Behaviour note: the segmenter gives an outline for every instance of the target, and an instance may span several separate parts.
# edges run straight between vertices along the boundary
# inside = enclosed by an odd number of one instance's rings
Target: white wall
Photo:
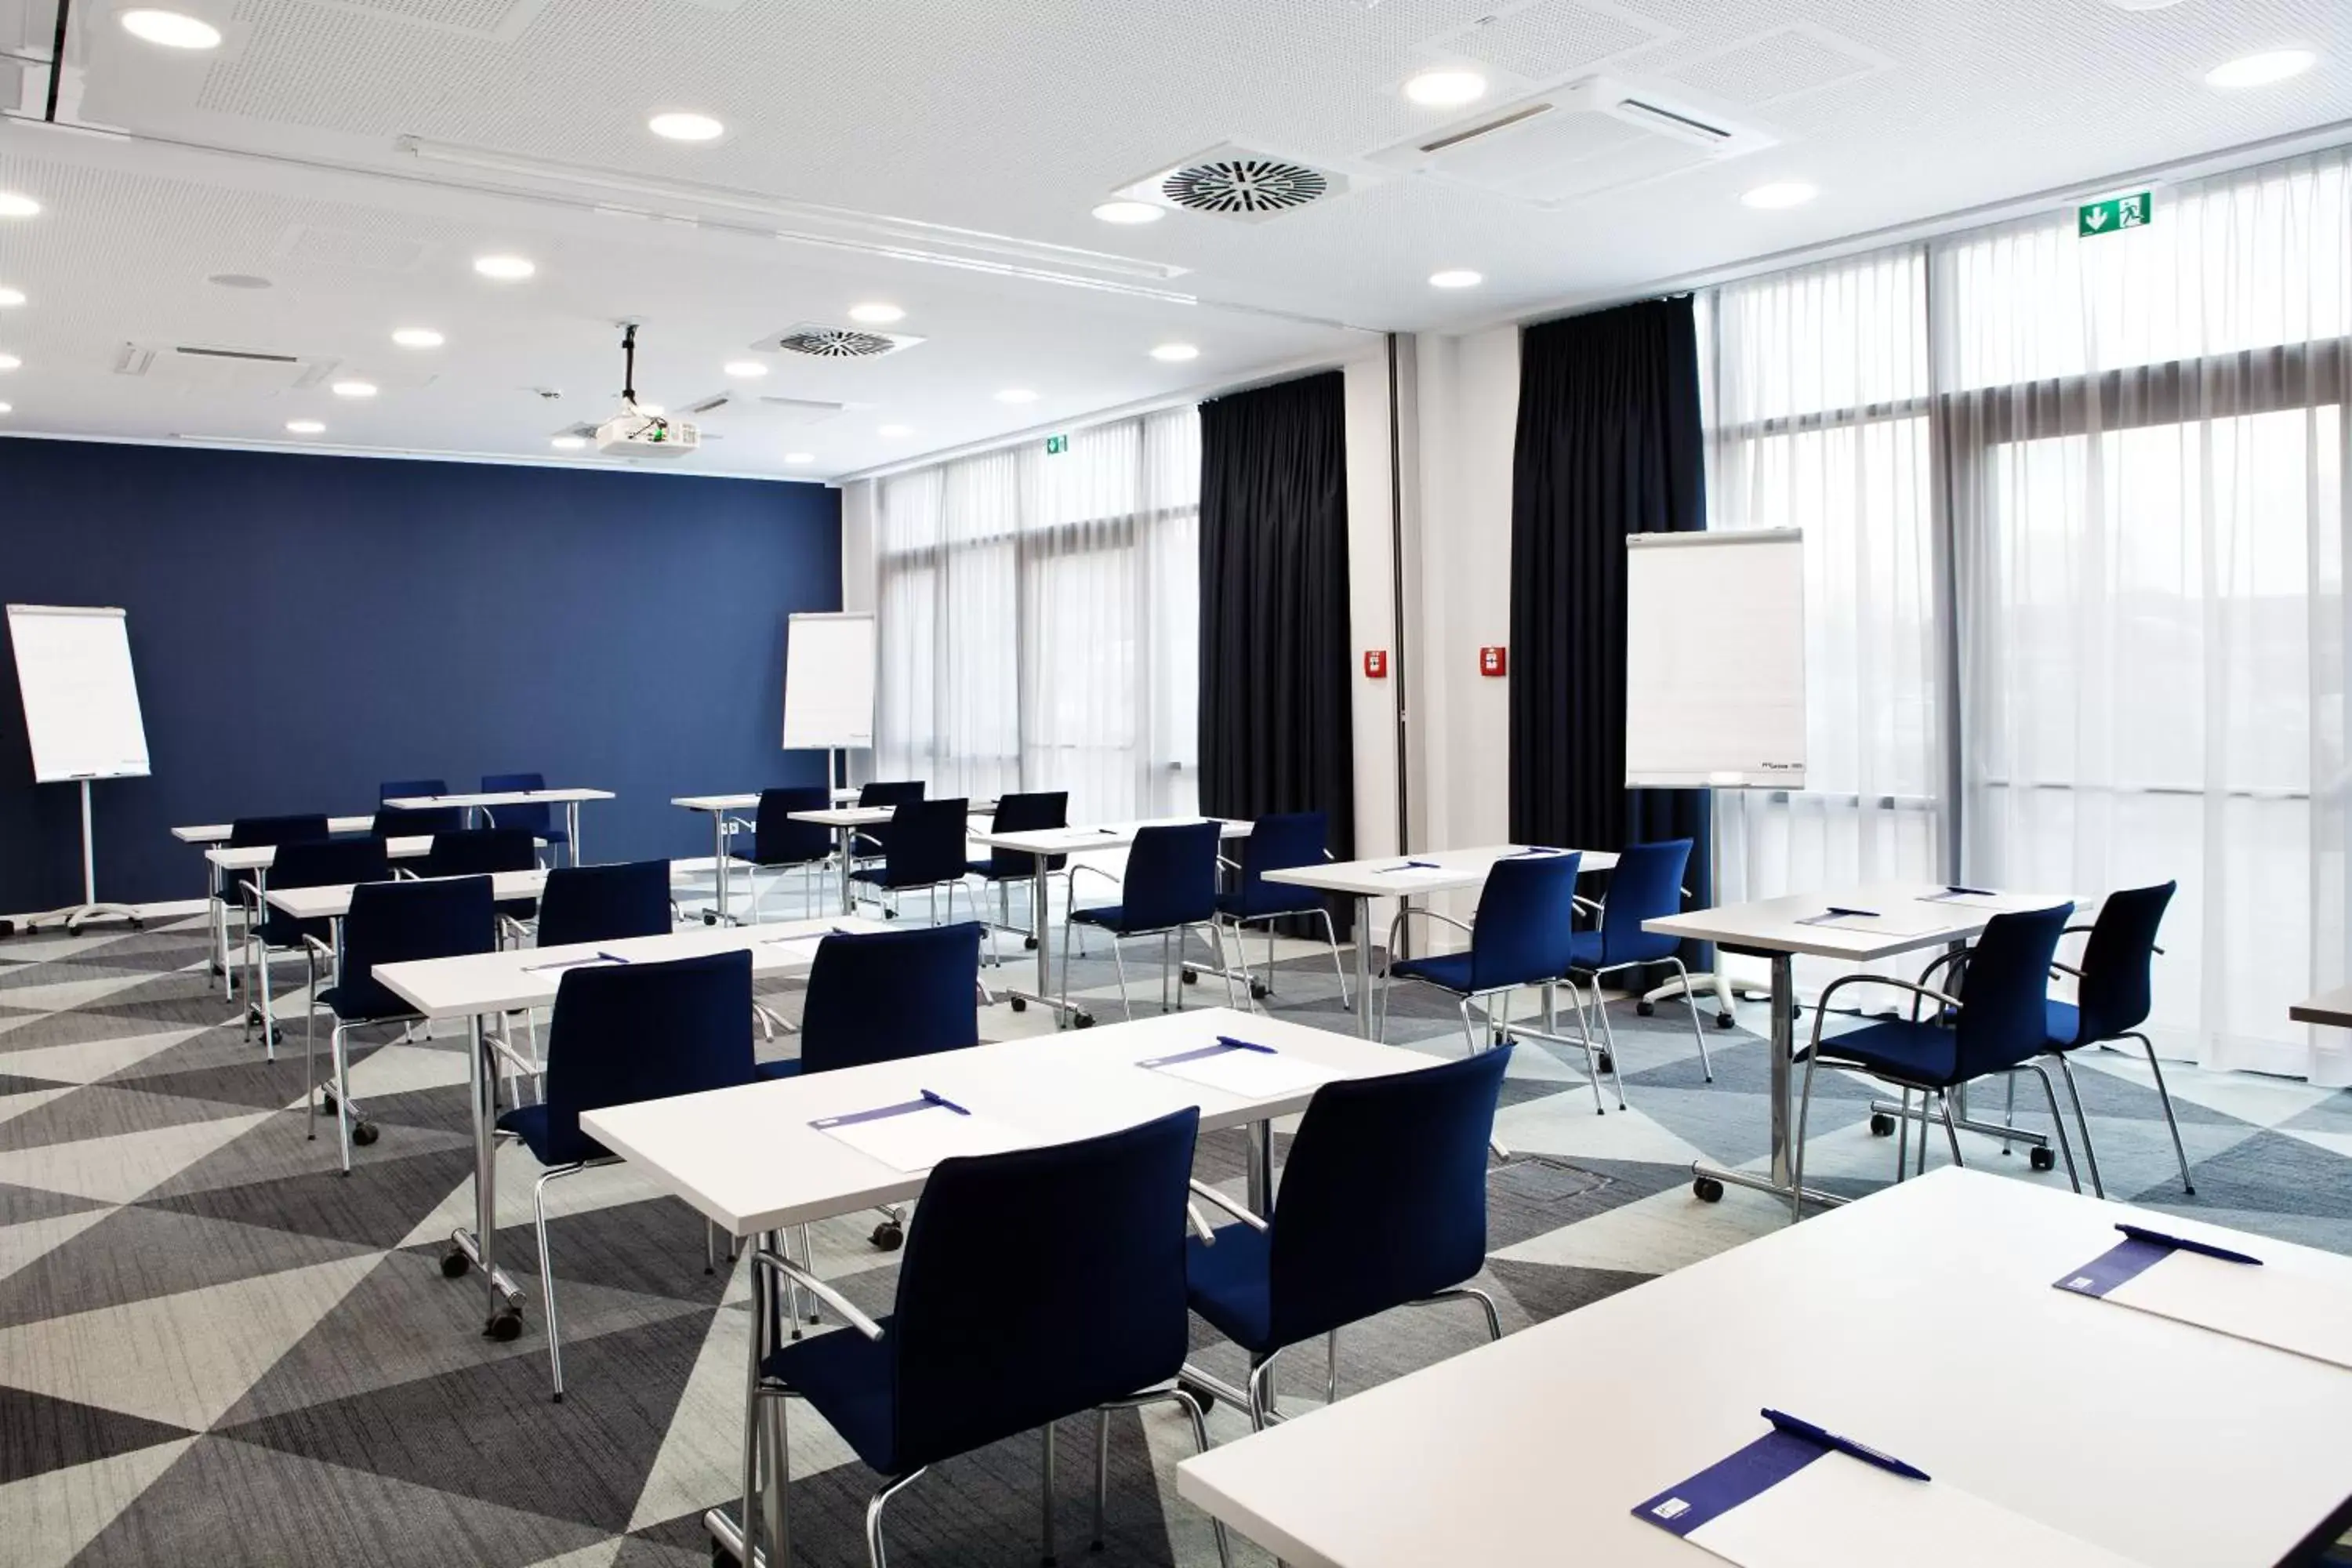
[[[841,608],[848,612],[876,612],[877,608],[876,558],[877,530],[878,481],[868,479],[853,481],[841,487]],[[845,758],[846,778],[854,783],[874,778],[872,750],[851,751]]]
[[[1387,363],[1385,350],[1344,365],[1346,469],[1350,586],[1351,719],[1354,747],[1355,854],[1360,858],[1392,855],[1400,849],[1397,808],[1396,647],[1391,537],[1391,474]],[[1363,672],[1363,654],[1371,648],[1388,651],[1391,674],[1385,679],[1368,679]]]

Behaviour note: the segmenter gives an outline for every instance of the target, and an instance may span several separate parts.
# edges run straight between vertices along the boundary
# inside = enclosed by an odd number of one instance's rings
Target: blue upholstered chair
[[[2085,1162],[2095,1195],[2105,1195],[2081,1096],[2067,1060],[2069,1053],[2084,1046],[2135,1039],[2146,1055],[2169,1127],[2185,1193],[2194,1192],[2175,1112],[2152,1044],[2140,1029],[2152,1007],[2152,959],[2160,950],[2154,942],[2178,884],[2168,883],[2114,892],[2105,899],[2090,926],[2067,926],[2066,934],[2088,933],[2079,967],[2054,961],[2053,969],[2076,977],[2076,1001],[2047,1000],[2047,1053],[2056,1059],[2068,1084],[2085,1148]]]
[[[1601,1021],[1603,1037],[1616,1078],[1621,1109],[1624,1104],[1622,1068],[1600,983],[1608,973],[1660,963],[1671,964],[1684,981],[1684,992],[1706,1082],[1712,1082],[1712,1071],[1695,994],[1688,985],[1688,972],[1679,954],[1682,939],[1645,931],[1643,922],[1680,913],[1682,903],[1682,880],[1694,843],[1685,838],[1629,846],[1621,852],[1603,900],[1597,906],[1580,899],[1580,905],[1598,910],[1598,927],[1572,933],[1570,982],[1590,981]]]
[[[1234,1215],[1238,1222],[1188,1242],[1189,1293],[1192,1310],[1249,1354],[1251,1372],[1238,1399],[1260,1429],[1275,1415],[1271,1370],[1280,1352],[1314,1337],[1332,1336],[1326,1366],[1330,1395],[1337,1394],[1337,1331],[1392,1307],[1444,1300],[1474,1300],[1483,1307],[1491,1337],[1501,1337],[1493,1300],[1465,1284],[1483,1268],[1486,1252],[1487,1149],[1510,1047],[1410,1072],[1329,1083],[1316,1090],[1291,1144],[1272,1215],[1262,1218],[1214,1189],[1195,1183],[1193,1191]],[[1232,1395],[1213,1378],[1188,1367],[1186,1376]]]
[[[341,919],[333,984],[313,994],[311,1022],[306,1043],[306,1101],[310,1112],[307,1137],[314,1137],[319,1103],[314,1068],[315,1009],[322,1005],[331,1010],[331,1052],[342,1173],[350,1174],[352,1143],[373,1144],[376,1133],[348,1097],[346,1034],[353,1025],[420,1022],[408,1005],[373,977],[381,964],[493,952],[498,942],[489,878],[466,877],[443,879],[364,882],[354,887],[347,914]]]
[[[460,830],[436,834],[429,852],[415,863],[415,875],[425,878],[487,876],[499,873],[531,871],[539,868],[533,836],[527,829],[500,827]],[[523,927],[534,915],[538,900],[524,897],[499,901],[496,910],[509,933],[519,937]]]
[[[803,872],[803,913],[814,913],[818,901],[814,873],[833,853],[833,832],[822,825],[792,820],[794,813],[825,810],[831,805],[831,790],[825,785],[773,787],[762,790],[751,822],[731,821],[730,832],[748,829],[752,835],[751,890],[751,920],[755,924],[761,917],[761,902],[786,871],[797,868]],[[758,872],[772,873],[764,892],[759,885]]]
[[[371,838],[331,838],[320,837],[280,844],[268,875],[270,887],[284,889],[387,880],[391,874],[382,843]],[[275,952],[310,956],[310,980],[315,984],[315,943],[323,946],[331,942],[333,921],[297,919],[262,901],[251,939],[258,951],[254,971],[262,1026],[268,1058],[274,1060],[278,1030],[275,1018],[270,959]]]
[[[969,861],[968,872],[995,889],[1000,905],[998,921],[988,922],[992,959],[995,931],[1007,930],[1022,935],[1033,946],[1045,924],[1034,910],[1029,926],[1018,928],[1013,924],[1010,889],[1015,885],[1034,889],[1035,858],[1017,851],[992,848],[986,858]],[[992,816],[991,832],[998,834],[1058,829],[1067,826],[1067,791],[1010,793],[1000,796]],[[1057,871],[1066,876],[1067,856],[1048,857],[1045,868],[1049,878]]]
[[[760,1076],[774,1079],[834,1070],[969,1047],[981,1043],[976,1001],[982,927],[972,921],[877,933],[835,933],[819,942],[808,978],[802,1013],[799,1058],[760,1064]],[[869,1239],[887,1251],[903,1240],[902,1210],[891,1205]]]
[[[251,989],[255,977],[254,931],[259,917],[257,877],[251,871],[215,872],[214,879],[215,907],[224,953],[226,948],[228,910],[237,910],[248,992],[246,1021],[248,1030],[260,1021],[259,1006]],[[329,836],[329,821],[323,814],[298,814],[234,819],[224,848],[255,848],[324,839]]]
[[[667,934],[674,927],[670,891],[670,863],[657,859],[551,869],[538,904],[537,945],[551,947]]]
[[[1079,862],[1069,870],[1073,902],[1065,925],[1061,971],[1063,1011],[1068,1011],[1070,929],[1076,924],[1108,931],[1127,1017],[1133,1017],[1120,945],[1122,939],[1150,934],[1162,937],[1161,1006],[1166,1009],[1184,931],[1194,929],[1205,931],[1215,949],[1218,970],[1226,973],[1229,1000],[1240,1006],[1225,959],[1216,902],[1218,856],[1222,824],[1214,819],[1139,828],[1129,849],[1122,879]],[[1113,882],[1119,889],[1119,903],[1082,909],[1075,908],[1076,877],[1083,871]],[[1176,985],[1175,1006],[1182,1005],[1181,986]]]
[[[805,1399],[869,1468],[886,1479],[866,1510],[866,1550],[872,1568],[885,1564],[882,1526],[887,1502],[936,1463],[1035,1428],[1045,1430],[1045,1560],[1054,1560],[1055,1421],[1081,1414],[1172,1401],[1192,1419],[1196,1445],[1207,1446],[1201,1408],[1188,1393],[1164,1384],[1180,1372],[1187,1345],[1184,1226],[1198,1111],[1191,1108],[1131,1129],[1072,1143],[941,1162],[930,1174],[910,1224],[892,1313],[877,1322],[811,1272],[772,1249],[755,1253],[755,1333],[761,1335],[760,1378],[747,1421],[759,1447],[786,1436],[786,1420],[761,1421],[759,1402]],[[814,1293],[843,1316],[846,1330],[776,1345],[774,1289],[784,1284]],[[1101,1542],[1108,1427],[1097,1425],[1095,1541]],[[759,1500],[745,1497],[746,1561],[751,1560]],[[782,1455],[768,1453],[765,1463],[785,1492]],[[768,1542],[768,1562],[781,1563],[781,1544]]]
[[[430,836],[460,829],[465,826],[465,809],[452,805],[403,810],[386,807],[381,803],[394,799],[445,795],[450,793],[446,780],[436,778],[388,781],[379,786],[379,805],[371,830],[377,837]]]
[[[1470,1012],[1474,1001],[1484,1005],[1492,1030],[1508,1027],[1510,993],[1524,985],[1549,985],[1564,978],[1571,963],[1575,891],[1581,857],[1574,851],[1501,858],[1490,868],[1473,922],[1467,925],[1433,910],[1411,906],[1400,910],[1389,932],[1387,952],[1393,956],[1403,924],[1409,917],[1434,920],[1465,932],[1471,940],[1467,951],[1405,960],[1389,959],[1381,1001],[1380,1037],[1385,1039],[1389,990],[1398,979],[1419,981],[1455,994],[1470,1051],[1481,1048]]]
[[[1995,914],[1969,951],[1958,995],[1896,977],[1866,973],[1843,976],[1824,989],[1818,1002],[1811,1043],[1800,1053],[1805,1068],[1799,1110],[1791,1199],[1792,1217],[1801,1217],[1806,1124],[1815,1068],[1822,1062],[1866,1073],[1902,1092],[1902,1122],[1907,1128],[1911,1093],[1922,1095],[1922,1123],[1917,1169],[1926,1169],[1926,1117],[1930,1095],[1938,1104],[1955,1164],[1962,1163],[1949,1091],[1978,1079],[2030,1068],[2041,1079],[2071,1181],[2081,1190],[2051,1079],[2037,1058],[2049,1047],[2047,978],[2071,903],[2042,910]],[[1887,986],[1914,994],[1914,1017],[1879,1021],[1824,1039],[1822,1029],[1838,993],[1863,984]],[[1933,1007],[1927,1017],[1917,1016],[1922,1002]]]
[[[536,840],[553,845],[569,845],[567,829],[556,823],[551,803],[537,801],[485,808],[485,817],[493,827],[521,828],[530,832]],[[483,775],[480,793],[488,794],[544,791],[547,787],[543,774],[537,773],[512,773]]]
[[[1238,860],[1225,862],[1237,877],[1234,889],[1217,895],[1218,912],[1234,929],[1237,953],[1246,973],[1247,958],[1241,928],[1252,924],[1265,923],[1267,934],[1265,994],[1273,992],[1275,965],[1275,920],[1287,916],[1320,918],[1325,926],[1343,1010],[1351,1005],[1337,940],[1336,928],[1326,897],[1317,889],[1264,880],[1266,872],[1318,865],[1329,859],[1328,814],[1318,811],[1265,816],[1254,820],[1250,834],[1238,844]]]
[[[968,802],[962,798],[904,801],[894,807],[881,865],[859,868],[851,873],[852,884],[873,889],[883,894],[887,914],[896,917],[899,894],[924,889],[930,894],[932,920],[938,921],[938,891],[947,889],[949,919],[952,920],[954,892],[963,890],[977,918],[977,902],[967,882]]]
[[[891,807],[925,799],[926,786],[922,781],[869,781],[861,785],[856,805],[860,807]],[[889,824],[878,824],[853,834],[852,844],[854,858],[861,859],[879,858],[887,855],[890,837]]]
[[[558,1317],[544,1194],[551,1183],[618,1158],[580,1128],[580,1114],[599,1109],[740,1086],[752,1080],[751,953],[740,950],[672,961],[572,968],[562,973],[554,1004],[541,1102],[507,1110],[496,1122],[499,1135],[520,1141],[546,1170],[534,1186],[534,1215],[554,1399],[564,1396]]]

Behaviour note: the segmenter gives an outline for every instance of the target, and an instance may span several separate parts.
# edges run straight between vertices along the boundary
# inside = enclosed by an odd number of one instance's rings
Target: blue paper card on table
[[[1943,1480],[1918,1481],[1793,1432],[1775,1429],[1633,1509],[1635,1517],[1741,1568],[1884,1568],[1891,1563],[1919,1568],[2131,1568],[2132,1561],[2007,1510]]]
[[[2216,1238],[2179,1235],[2135,1225],[2118,1225],[2116,1244],[2052,1282],[2054,1288],[2352,1369],[2352,1273],[2337,1260],[2314,1258],[2280,1244],[2246,1237]]]
[[[908,1173],[927,1171],[950,1157],[999,1152],[1031,1145],[1034,1141],[1015,1129],[934,1091],[918,1089],[913,1099],[815,1119],[808,1125],[897,1170]]]

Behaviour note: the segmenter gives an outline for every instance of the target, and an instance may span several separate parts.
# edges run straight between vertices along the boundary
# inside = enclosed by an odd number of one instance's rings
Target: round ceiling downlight
[[[668,140],[688,142],[699,142],[716,140],[724,134],[725,127],[719,120],[707,115],[688,111],[664,111],[653,114],[647,121],[647,128],[652,133]]]
[[[120,21],[125,31],[145,42],[165,47],[187,50],[207,50],[219,47],[223,37],[218,29],[198,18],[176,12],[140,7],[121,13]]]
[[[523,257],[494,253],[478,258],[473,264],[477,273],[491,279],[504,281],[520,280],[532,277],[536,270],[535,263]]]

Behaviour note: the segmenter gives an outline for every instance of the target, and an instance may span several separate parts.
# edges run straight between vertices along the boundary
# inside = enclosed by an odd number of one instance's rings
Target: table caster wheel
[[[484,1336],[499,1342],[510,1342],[520,1338],[522,1331],[521,1315],[519,1309],[511,1305],[506,1305],[493,1312],[486,1323]]]
[[[334,1093],[330,1089],[320,1089],[320,1110],[322,1115],[332,1116],[337,1112],[337,1101]]]
[[[898,910],[886,908],[882,912],[882,918],[888,921],[895,921],[898,917]]]
[[[1252,982],[1250,988],[1250,995],[1256,1000],[1264,1000],[1271,994],[1270,987],[1261,982]]]
[[[1895,1120],[1890,1114],[1874,1111],[1869,1118],[1869,1131],[1874,1137],[1891,1137],[1895,1130]]]
[[[1075,1027],[1082,1029],[1092,1027],[1096,1022],[1095,1016],[1089,1012],[1078,1011],[1074,1015],[1073,1023]]]
[[[1596,1066],[1599,1072],[1603,1075],[1614,1075],[1616,1068],[1612,1053],[1603,1048],[1596,1054]]]
[[[1195,972],[1188,968],[1180,972],[1181,983],[1189,985],[1197,984],[1199,977]]]
[[[246,1014],[245,1024],[248,1029],[259,1026],[264,1019],[258,1005],[248,1004]]]
[[[1694,1194],[1703,1202],[1713,1203],[1719,1202],[1724,1194],[1724,1184],[1718,1180],[1711,1176],[1699,1176],[1695,1178],[1693,1184]]]
[[[1736,1018],[1733,1013],[1727,1011],[1718,1013],[1716,1016],[1716,1026],[1719,1029],[1730,1029],[1736,1026]]]
[[[707,910],[702,913],[702,922],[707,926],[714,926],[718,924],[718,917],[715,911]]]
[[[445,1278],[455,1279],[464,1277],[471,1268],[471,1258],[463,1249],[453,1246],[440,1258],[440,1269]]]
[[[355,1146],[364,1147],[373,1145],[378,1141],[379,1130],[373,1122],[362,1120],[355,1123],[352,1130],[352,1141]]]
[[[268,1039],[269,1044],[273,1047],[285,1044],[284,1026],[278,1026],[271,1028],[268,1032]]]
[[[1027,951],[1034,951],[1038,945],[1038,940],[1034,934],[1024,937],[1024,948]]]
[[[2044,1173],[2053,1170],[2056,1163],[2055,1153],[2046,1146],[2034,1146],[2029,1150],[2029,1163],[2032,1171]]]
[[[134,931],[144,931],[143,918],[137,916],[131,916],[129,921],[130,927]]]
[[[887,1220],[877,1225],[869,1235],[869,1241],[874,1247],[882,1251],[896,1251],[903,1245],[904,1229],[898,1221]]]
[[[1013,1012],[1019,1013],[1026,1011],[1027,1003],[1025,998],[1015,995],[1009,998],[1009,1005]]]
[[[1203,1384],[1189,1377],[1180,1376],[1177,1381],[1176,1388],[1191,1396],[1197,1404],[1204,1415],[1214,1409],[1217,1404],[1217,1397],[1213,1391]]]
[[[1638,1016],[1648,1017],[1654,1016],[1655,1011],[1654,1004],[1645,998],[1637,1002],[1635,1009]]]

